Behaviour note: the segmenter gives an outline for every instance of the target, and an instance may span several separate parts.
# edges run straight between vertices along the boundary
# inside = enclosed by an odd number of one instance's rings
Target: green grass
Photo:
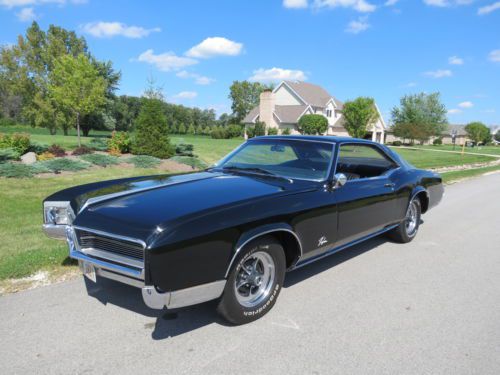
[[[470,169],[458,171],[445,172],[441,174],[445,183],[450,183],[450,182],[481,175],[489,172],[500,171],[500,165],[491,166],[480,168]]]
[[[68,264],[66,243],[47,238],[41,229],[42,221],[42,200],[49,195],[59,190],[73,186],[96,181],[133,176],[155,174],[162,173],[154,169],[122,169],[118,167],[111,167],[104,169],[86,170],[70,175],[45,178],[15,179],[0,178],[0,239],[0,279],[25,277],[41,269],[64,266]]]
[[[481,146],[477,147],[465,147],[464,151],[467,153],[479,153],[495,155],[500,155],[500,146]],[[431,150],[438,150],[451,151],[460,152],[462,151],[462,147],[458,145],[455,146],[455,150],[453,150],[453,145],[443,145],[437,146],[429,145],[419,146],[421,145],[416,145],[411,147],[413,147]]]
[[[431,152],[419,150],[396,148],[391,148],[406,160],[418,168],[435,168],[469,164],[494,161],[498,158],[478,155],[459,154],[436,152]]]

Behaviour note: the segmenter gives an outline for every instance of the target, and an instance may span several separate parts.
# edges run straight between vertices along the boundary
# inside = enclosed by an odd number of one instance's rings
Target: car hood
[[[145,240],[154,232],[162,231],[177,224],[211,212],[258,199],[262,199],[285,194],[306,188],[311,188],[311,184],[297,183],[291,183],[282,179],[268,178],[257,178],[252,176],[209,172],[202,172],[185,175],[156,177],[140,180],[130,181],[96,190],[79,197],[81,206],[74,225],[142,239]]]

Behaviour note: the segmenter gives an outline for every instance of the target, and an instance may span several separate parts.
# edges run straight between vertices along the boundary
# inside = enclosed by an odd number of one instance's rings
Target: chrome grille
[[[75,230],[80,248],[84,251],[86,249],[92,249],[114,254],[142,261],[144,260],[144,249],[142,245],[138,243],[121,239],[118,239],[80,229]]]

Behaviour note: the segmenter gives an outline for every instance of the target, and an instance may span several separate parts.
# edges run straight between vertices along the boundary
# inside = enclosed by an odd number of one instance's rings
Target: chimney
[[[275,101],[274,97],[274,93],[270,90],[264,90],[260,95],[260,104],[259,108],[260,112],[259,115],[260,121],[266,123],[266,128],[277,127],[277,125],[274,120],[273,115],[274,110],[275,106],[274,101]]]

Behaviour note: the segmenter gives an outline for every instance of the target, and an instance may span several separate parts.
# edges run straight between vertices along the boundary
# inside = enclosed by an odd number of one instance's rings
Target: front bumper
[[[218,298],[222,295],[226,283],[225,279],[209,283],[174,291],[163,292],[159,290],[153,285],[145,285],[144,268],[139,269],[97,258],[91,255],[83,253],[88,249],[80,249],[75,232],[71,226],[68,226],[66,230],[66,237],[69,248],[69,256],[74,259],[78,260],[80,264],[86,263],[93,266],[97,276],[110,279],[142,289],[142,296],[145,304],[152,309],[162,309],[166,306],[168,309],[184,307],[201,303]]]

